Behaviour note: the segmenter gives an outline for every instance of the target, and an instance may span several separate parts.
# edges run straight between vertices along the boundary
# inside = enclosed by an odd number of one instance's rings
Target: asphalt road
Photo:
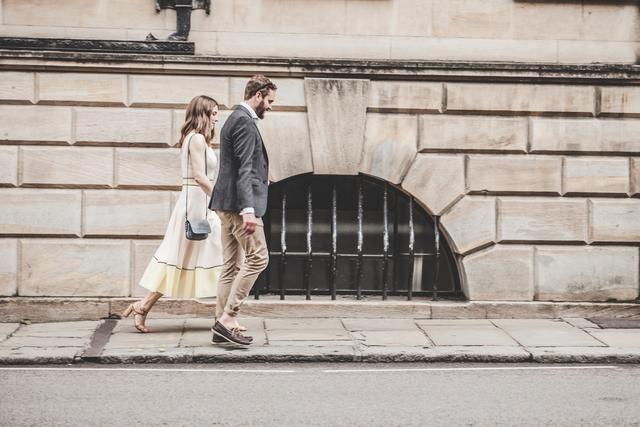
[[[81,426],[122,426],[145,425],[187,426],[213,425],[236,426],[492,426],[640,426],[640,366],[570,365],[450,365],[428,364],[413,365],[321,364],[179,365],[111,366],[93,365],[50,367],[0,367],[0,425],[5,426],[48,425]]]

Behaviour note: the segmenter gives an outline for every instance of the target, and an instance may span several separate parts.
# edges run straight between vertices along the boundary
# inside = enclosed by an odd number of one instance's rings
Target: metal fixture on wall
[[[208,16],[210,13],[211,4],[210,0],[156,0],[156,11],[159,12],[164,9],[175,9],[177,18],[176,31],[167,37],[169,41],[186,41],[188,38],[191,26],[191,12],[195,9],[204,9]],[[149,40],[156,40],[158,39],[149,32],[146,39]]]

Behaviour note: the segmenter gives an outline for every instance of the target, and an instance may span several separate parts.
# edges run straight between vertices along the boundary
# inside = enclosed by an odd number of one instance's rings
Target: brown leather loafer
[[[221,336],[215,333],[214,328],[215,325],[211,327],[211,331],[214,332],[213,335],[211,343],[214,344],[221,344],[228,343],[230,342]],[[243,335],[245,338],[251,342],[253,342],[253,337],[247,335]],[[237,330],[241,331],[241,328]]]
[[[235,329],[228,329],[217,320],[213,328],[213,333],[227,341],[240,345],[247,346],[252,343],[252,339],[243,335]]]

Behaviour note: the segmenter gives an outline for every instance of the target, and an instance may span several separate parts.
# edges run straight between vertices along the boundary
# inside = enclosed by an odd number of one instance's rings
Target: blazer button
[[[263,180],[262,182],[263,184],[267,184],[267,180]]]

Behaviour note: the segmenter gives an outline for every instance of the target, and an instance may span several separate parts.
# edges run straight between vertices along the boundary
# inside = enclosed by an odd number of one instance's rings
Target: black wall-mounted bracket
[[[175,9],[177,18],[176,32],[172,33],[168,38],[169,41],[186,41],[188,38],[191,26],[191,14],[194,9],[204,9],[207,14],[209,15],[211,11],[211,0],[156,0],[156,11],[159,12],[165,9]],[[147,40],[157,40],[157,38],[150,33],[147,37]]]

